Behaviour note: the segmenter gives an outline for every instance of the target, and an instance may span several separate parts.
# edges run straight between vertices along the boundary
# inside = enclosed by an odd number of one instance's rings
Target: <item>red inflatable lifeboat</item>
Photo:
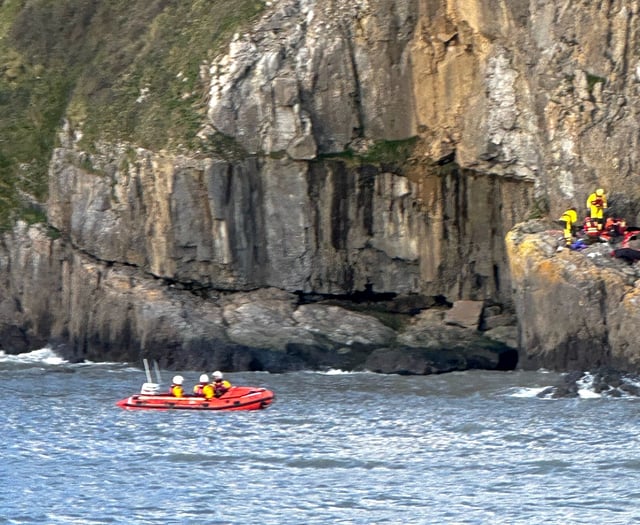
[[[161,380],[158,365],[154,362],[157,382],[153,382],[147,360],[143,359],[147,378],[147,382],[143,384],[140,393],[132,395],[117,402],[116,405],[125,409],[160,409],[167,410],[171,409],[194,410],[225,411],[254,410],[267,408],[273,402],[274,393],[266,388],[242,386],[231,386],[222,396],[209,399],[195,395],[186,395],[182,397],[176,397],[167,392],[160,392],[160,386]]]
[[[209,410],[218,411],[251,410],[263,409],[267,407],[273,402],[274,396],[273,392],[264,388],[240,386],[233,386],[221,397],[209,399],[195,396],[188,396],[177,398],[167,394],[141,392],[128,397],[117,402],[116,405],[125,409],[162,409]]]

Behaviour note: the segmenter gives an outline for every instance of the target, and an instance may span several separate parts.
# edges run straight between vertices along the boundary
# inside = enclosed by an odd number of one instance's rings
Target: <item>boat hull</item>
[[[116,405],[124,409],[133,410],[151,410],[155,409],[164,410],[194,410],[217,411],[257,410],[266,408],[273,402],[274,396],[273,392],[264,388],[244,387],[232,387],[224,395],[218,398],[206,399],[196,396],[188,396],[177,398],[167,394],[135,394],[117,402]]]

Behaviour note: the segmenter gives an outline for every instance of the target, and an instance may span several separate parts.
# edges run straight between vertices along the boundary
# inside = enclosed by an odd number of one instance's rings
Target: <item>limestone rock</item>
[[[55,151],[52,161],[49,210],[50,224],[67,235],[75,247],[99,260],[134,265],[156,277],[206,287],[239,291],[271,286],[290,291],[345,295],[368,289],[376,293],[491,299],[507,305],[511,300],[504,243],[494,241],[498,231],[503,236],[527,208],[531,190],[514,182],[472,177],[466,174],[432,175],[419,180],[373,167],[353,169],[338,161],[309,163],[284,159],[247,159],[235,162],[167,156],[140,149],[134,155],[125,147],[106,147],[93,155],[94,171],[83,170],[79,153],[62,147]],[[487,207],[473,205],[480,198],[493,203]],[[496,191],[502,195],[502,201],[490,200]]]
[[[313,334],[304,327],[299,326],[294,317],[294,299],[291,295],[274,290],[264,290],[258,293],[251,293],[235,294],[225,302],[224,311],[224,319],[228,334],[231,340],[237,343],[248,347],[267,348],[284,352],[289,344],[300,345],[312,345],[316,342]]]
[[[456,301],[451,309],[446,313],[445,320],[446,323],[452,325],[460,326],[464,328],[479,328],[484,305],[482,301]]]
[[[22,225],[14,233],[12,255],[0,261],[8,278],[0,282],[1,306],[12,315],[0,322],[1,349],[10,353],[25,351],[33,344],[53,344],[63,357],[73,361],[106,360],[138,362],[144,357],[158,360],[162,367],[197,370],[221,368],[228,370],[265,370],[280,372],[289,370],[341,368],[347,370],[364,370],[370,367],[390,373],[439,373],[454,369],[479,368],[501,369],[515,366],[514,350],[482,337],[478,331],[443,325],[444,312],[439,308],[422,311],[404,330],[396,331],[383,324],[373,315],[353,311],[334,304],[299,304],[299,296],[279,289],[265,288],[243,292],[196,293],[184,285],[149,278],[135,266],[103,263],[73,250],[64,239],[51,237],[45,228]],[[42,293],[47,283],[59,282],[57,293]],[[20,300],[20,312],[8,306]],[[392,363],[394,356],[402,356],[396,364]]]
[[[518,348],[518,329],[514,322],[514,325],[504,326],[500,326],[484,331],[482,335],[492,340],[500,342],[511,348],[516,349]]]
[[[436,302],[474,301],[516,308],[519,324],[518,341],[524,366],[563,369],[604,365],[639,366],[634,333],[638,318],[635,270],[614,263],[594,248],[589,253],[557,252],[559,231],[535,223],[516,228],[503,243],[509,229],[533,213],[556,218],[570,203],[581,208],[587,195],[597,186],[607,187],[611,206],[620,216],[637,217],[640,175],[637,93],[640,76],[637,55],[640,14],[637,2],[582,3],[576,10],[569,3],[535,2],[381,0],[377,1],[280,0],[201,67],[202,91],[188,94],[204,106],[198,131],[203,148],[150,151],[135,143],[99,140],[83,146],[83,109],[71,103],[50,161],[47,213],[50,230],[19,224],[3,235],[0,253],[0,343],[20,349],[54,340],[66,346],[69,356],[127,358],[145,352],[161,354],[169,366],[216,359],[230,367],[303,367],[306,360],[347,356],[351,365],[381,344],[406,364],[381,368],[436,370],[435,359],[421,354],[458,336],[454,327],[441,331],[425,329],[418,306],[409,312],[416,321],[393,335],[374,321],[331,309],[299,307],[283,297],[217,297],[274,288],[288,294],[354,297],[359,293],[429,297]],[[222,137],[231,150],[211,155],[211,142]],[[402,156],[391,155],[399,143],[407,147]]]
[[[526,225],[516,228],[507,237],[511,271],[515,291],[514,299],[519,325],[519,347],[521,351],[520,365],[526,368],[546,367],[557,370],[586,370],[609,366],[631,371],[640,369],[640,355],[633,340],[640,318],[638,291],[633,284],[639,275],[636,267],[630,276],[628,264],[609,256],[610,247],[598,245],[580,252],[565,250],[558,252],[552,247],[557,244],[557,232],[552,230],[535,231]]]
[[[313,333],[320,333],[337,344],[350,346],[355,343],[369,345],[384,346],[394,341],[395,337],[395,332],[371,316],[348,311],[338,306],[304,305],[299,307],[293,315],[294,319],[303,327]]]

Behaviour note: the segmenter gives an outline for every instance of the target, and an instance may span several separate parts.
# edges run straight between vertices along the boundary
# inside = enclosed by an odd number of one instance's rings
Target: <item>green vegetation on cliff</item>
[[[40,205],[46,199],[48,164],[63,117],[67,117],[72,129],[82,131],[81,146],[89,151],[98,140],[122,140],[153,149],[167,148],[171,149],[196,147],[195,135],[201,124],[206,101],[202,72],[206,75],[206,63],[223,50],[234,32],[258,14],[265,6],[260,0],[56,0],[6,0],[0,4],[0,188],[0,228],[6,228],[14,218],[37,220],[43,216]]]
[[[418,140],[417,137],[411,137],[407,139],[392,141],[375,141],[362,151],[357,152],[352,149],[349,149],[343,152],[324,155],[319,159],[338,159],[354,165],[363,164],[367,164],[376,166],[387,165],[403,165],[413,155],[415,146]]]

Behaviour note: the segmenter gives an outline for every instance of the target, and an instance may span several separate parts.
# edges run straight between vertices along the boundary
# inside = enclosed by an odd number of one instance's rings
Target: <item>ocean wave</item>
[[[68,363],[68,362],[56,354],[54,350],[49,347],[44,347],[44,348],[21,354],[7,354],[3,351],[0,351],[0,364],[21,364],[25,365],[42,364],[52,366],[64,364]]]
[[[511,397],[528,398],[538,397],[539,395],[549,387],[545,386],[546,387],[517,387],[510,389],[507,395]]]
[[[47,346],[43,348],[19,354],[8,354],[4,351],[0,351],[0,370],[32,368],[36,367],[41,368],[60,368],[71,369],[91,367],[99,367],[116,368],[121,369],[124,365],[125,369],[134,370],[140,369],[124,363],[119,363],[107,361],[101,362],[95,362],[87,360],[76,363],[72,363],[58,355],[53,348]]]
[[[640,381],[637,377],[619,373],[606,372],[574,372],[563,374],[563,382],[555,385],[528,387],[513,387],[506,392],[506,396],[527,398],[554,399],[571,397],[585,399],[620,398],[635,398],[640,397]]]
[[[329,369],[325,371],[310,371],[311,373],[321,375],[337,376],[342,375],[360,375],[373,374],[373,372],[367,370],[357,371],[353,371],[338,369]]]

